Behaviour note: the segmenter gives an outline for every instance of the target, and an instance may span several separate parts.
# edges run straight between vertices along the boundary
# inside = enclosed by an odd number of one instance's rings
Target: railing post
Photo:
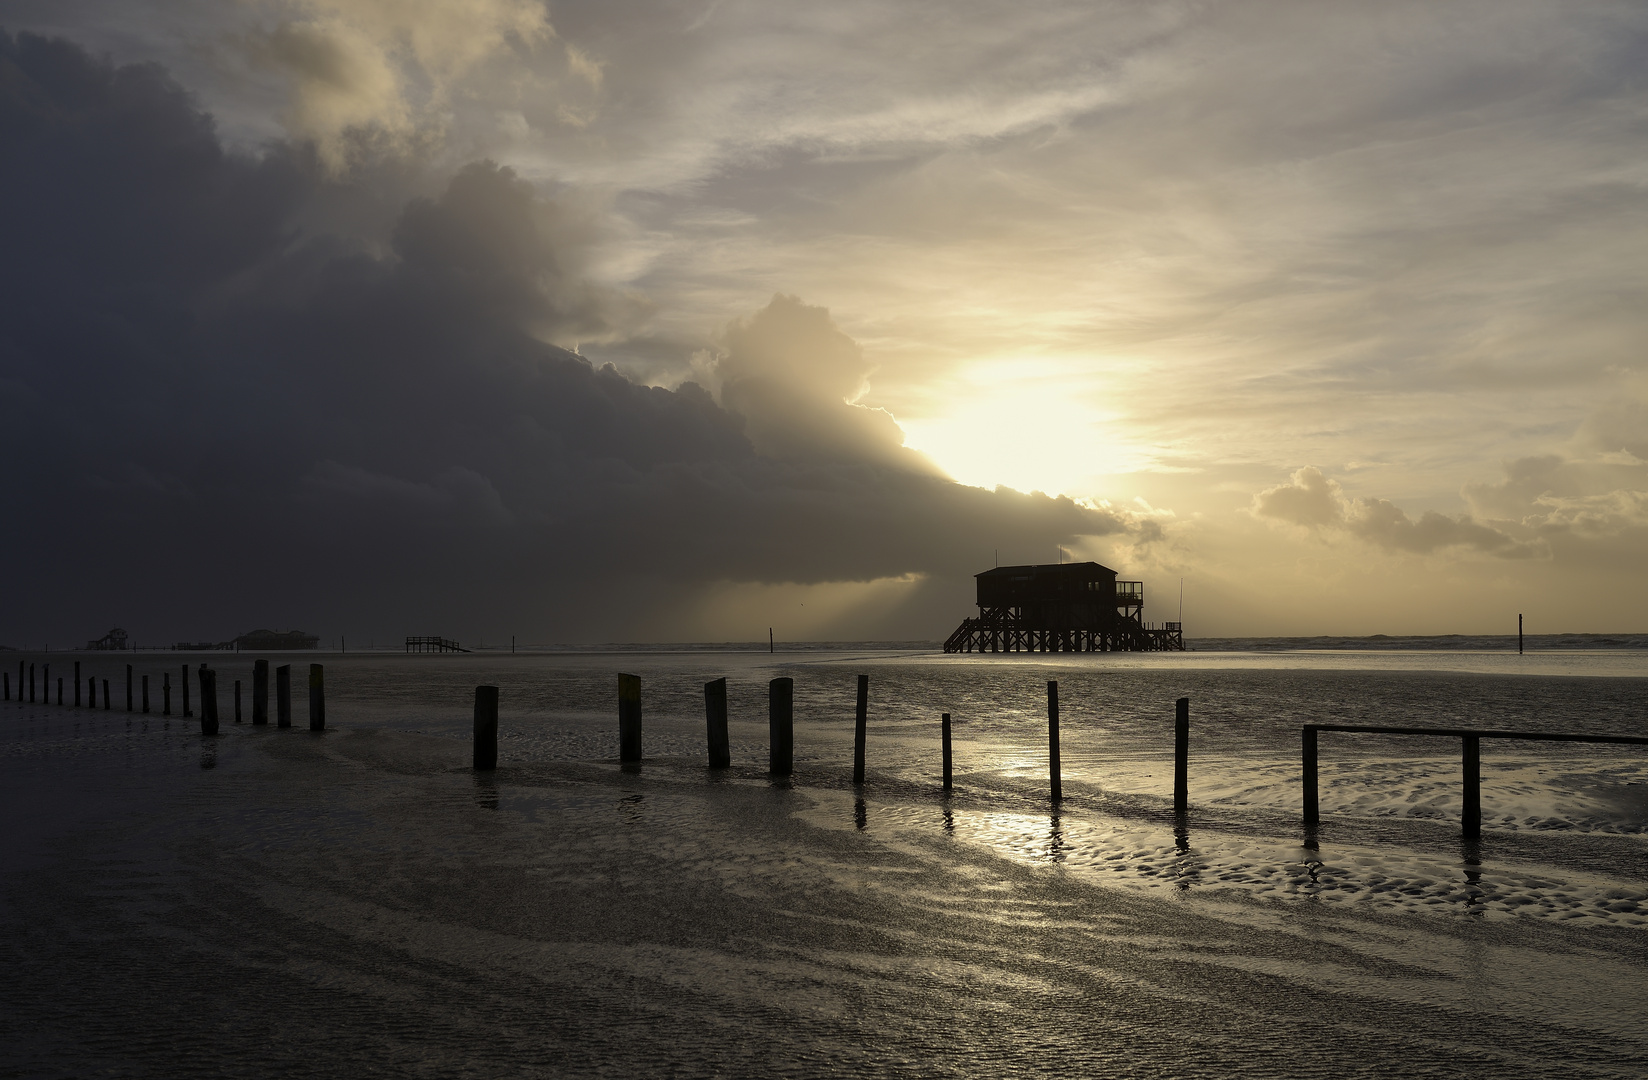
[[[282,728],[290,728],[292,724],[291,685],[291,665],[282,665],[276,669],[276,687],[277,727]]]
[[[326,723],[324,689],[324,672],[323,665],[313,662],[310,666],[309,681],[309,718],[311,731],[324,731]]]
[[[1189,732],[1189,698],[1176,699],[1175,728],[1174,803],[1175,815],[1185,815],[1188,807],[1188,754]]]
[[[267,659],[259,659],[254,662],[252,689],[252,725],[268,725],[268,688],[269,664]]]
[[[493,685],[476,686],[474,707],[473,770],[495,770],[497,762],[499,688]]]
[[[951,718],[949,713],[942,713],[941,718],[941,733],[942,751],[943,789],[949,792],[952,788],[952,757]]]
[[[770,773],[787,777],[793,773],[793,678],[781,677],[769,681],[769,749]]]
[[[1462,742],[1463,805],[1462,812],[1462,835],[1471,839],[1479,838],[1481,833],[1480,772],[1480,739],[1476,736],[1464,736]]]
[[[620,761],[625,762],[640,762],[643,756],[642,739],[641,680],[637,675],[620,673],[618,677],[620,741]]]
[[[1318,764],[1318,731],[1313,725],[1305,725],[1302,730],[1302,788],[1303,820],[1306,825],[1316,825],[1319,821]]]
[[[710,768],[730,768],[730,752],[728,727],[727,680],[723,677],[704,684],[708,758]]]
[[[866,751],[868,674],[860,674],[857,678],[857,692],[855,722],[854,765],[854,785],[862,785],[864,781]]]
[[[1051,799],[1057,801],[1062,799],[1059,722],[1058,685],[1056,680],[1047,680],[1047,691],[1050,786]]]

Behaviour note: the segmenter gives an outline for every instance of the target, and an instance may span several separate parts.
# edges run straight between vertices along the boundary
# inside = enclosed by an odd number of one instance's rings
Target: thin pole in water
[[[641,681],[638,675],[620,673],[618,677],[620,742],[620,762],[641,762],[643,755],[641,692]]]
[[[862,785],[864,781],[866,752],[868,674],[858,674],[855,728],[854,771],[854,785]]]
[[[1182,816],[1186,814],[1188,806],[1188,753],[1189,731],[1189,699],[1185,697],[1176,700],[1175,729],[1174,806],[1176,815]]]
[[[952,759],[951,718],[949,713],[942,713],[941,719],[942,765],[943,789],[948,792],[952,789]]]
[[[325,707],[323,673],[323,665],[311,663],[310,667],[309,682],[309,715],[311,731],[323,731],[325,727]]]
[[[1319,821],[1318,760],[1318,733],[1316,727],[1306,726],[1302,729],[1302,809],[1304,825],[1315,826]]]
[[[1480,739],[1476,736],[1464,736],[1462,740],[1462,773],[1463,787],[1462,832],[1465,838],[1472,839],[1479,838],[1481,833],[1480,769]]]
[[[1050,787],[1051,797],[1055,802],[1062,799],[1059,726],[1058,684],[1056,680],[1048,680],[1047,687]]]
[[[793,773],[793,679],[786,677],[772,679],[769,684],[769,748],[770,773],[787,777]]]
[[[473,769],[478,771],[495,769],[497,764],[498,717],[499,689],[495,685],[476,686],[474,707]]]
[[[1523,631],[1523,615],[1519,613],[1518,620],[1518,647],[1519,655],[1522,655],[1524,650]]]
[[[769,627],[769,650],[770,654],[775,653],[775,642],[773,628]]]
[[[708,756],[710,768],[730,768],[730,752],[728,728],[727,683],[724,677],[705,683],[704,688],[706,711]]]

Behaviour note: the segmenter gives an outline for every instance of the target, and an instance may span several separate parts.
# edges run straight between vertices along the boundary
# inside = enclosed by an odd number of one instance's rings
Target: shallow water
[[[1445,1075],[1610,1076],[1647,1074],[1648,756],[1640,747],[1488,742],[1483,750],[1484,839],[1460,841],[1458,741],[1324,734],[1321,828],[1299,829],[1298,726],[1313,720],[1648,734],[1648,653],[1251,653],[973,659],[910,651],[815,649],[802,653],[658,652],[442,656],[326,655],[328,732],[288,731],[233,724],[233,680],[250,685],[251,658],[216,654],[224,735],[206,740],[183,718],[8,703],[0,714],[4,848],[0,1072],[9,1075],[819,1075]],[[776,782],[766,775],[766,680],[796,679],[796,776]],[[479,779],[467,769],[472,687],[502,687],[500,769]],[[614,702],[617,670],[643,676],[647,761],[619,767]],[[702,682],[729,677],[734,768],[704,768]],[[1172,700],[1192,698],[1191,813],[1183,824],[1171,815]],[[1045,681],[1060,680],[1064,800],[1047,799]],[[851,784],[854,675],[870,674],[869,776],[861,792]],[[956,789],[939,791],[938,715],[955,719]],[[80,659],[122,695],[126,657]],[[138,654],[137,673],[173,671],[182,658]]]

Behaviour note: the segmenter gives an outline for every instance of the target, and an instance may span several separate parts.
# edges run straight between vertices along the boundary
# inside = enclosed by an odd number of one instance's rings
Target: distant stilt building
[[[418,652],[470,652],[471,650],[462,647],[458,641],[435,636],[408,636],[405,640],[405,649],[407,653]]]
[[[1117,580],[1117,572],[1094,562],[1073,563],[998,567],[976,575],[979,617],[965,619],[944,644],[945,653],[982,652],[1057,652],[1184,651],[1181,623],[1171,621],[1156,627],[1142,620],[1143,582]]]

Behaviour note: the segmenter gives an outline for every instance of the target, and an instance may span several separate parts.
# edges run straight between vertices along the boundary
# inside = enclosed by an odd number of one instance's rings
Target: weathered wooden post
[[[234,722],[238,724],[242,722],[241,694],[242,680],[234,680]]]
[[[1319,823],[1318,764],[1318,732],[1314,726],[1306,725],[1302,728],[1302,804],[1304,825],[1313,826]]]
[[[201,735],[218,735],[218,672],[201,663]]]
[[[854,766],[854,785],[864,784],[866,756],[868,674],[859,674],[857,680],[857,693],[855,723]]]
[[[252,725],[268,725],[268,685],[269,665],[267,659],[259,659],[254,662],[252,697]]]
[[[781,677],[769,681],[769,708],[770,770],[772,774],[786,776],[793,773],[793,678]]]
[[[643,755],[642,736],[641,683],[639,676],[621,673],[618,676],[620,755],[620,762],[640,762]]]
[[[42,664],[41,693],[41,699],[44,704],[50,705],[51,701],[51,678],[49,673],[50,667],[49,662]]]
[[[497,758],[499,687],[492,685],[481,685],[476,687],[474,705],[473,770],[492,770],[496,768]]]
[[[163,716],[169,716],[171,712],[171,688],[169,678],[169,671],[163,674],[162,696],[163,694]]]
[[[141,695],[142,713],[147,714],[150,712],[149,675],[145,673],[141,678]]]
[[[724,677],[705,683],[704,690],[706,709],[708,756],[710,768],[730,768],[730,752],[728,728],[727,682]]]
[[[199,670],[200,690],[200,712],[201,734],[206,735],[217,735],[219,730],[216,687],[215,679],[216,673],[202,664]]]
[[[4,700],[9,702],[11,699],[11,682],[9,676],[9,671],[0,674],[0,681],[3,681],[4,695]],[[78,706],[80,695],[79,688],[77,683],[76,692],[76,703]]]
[[[1462,833],[1466,839],[1480,838],[1482,817],[1480,795],[1480,738],[1472,735],[1462,737],[1463,806],[1462,811]]]
[[[31,704],[35,702],[36,696],[35,676],[36,674],[36,665],[31,662],[28,667],[28,700]]]
[[[74,665],[74,704],[76,708],[81,707],[82,701],[81,672],[81,663],[75,660]]]
[[[323,677],[323,664],[311,663],[309,673],[309,727],[311,731],[323,731],[325,727],[325,707]]]
[[[276,686],[277,728],[291,728],[291,665],[282,665],[276,669]]]
[[[183,664],[181,671],[181,680],[183,715],[186,719],[192,716],[189,673],[188,664]]]
[[[60,676],[57,680],[57,704],[61,707],[64,703],[64,679]]]
[[[949,713],[942,713],[941,719],[942,764],[943,782],[943,789],[949,792],[952,788],[952,760],[951,719]]]
[[[134,711],[134,674],[132,664],[126,665],[126,711],[130,712]]]
[[[1059,724],[1058,687],[1057,680],[1049,680],[1047,685],[1050,783],[1051,797],[1054,801],[1062,799]]]
[[[1174,810],[1176,815],[1185,815],[1188,808],[1188,754],[1189,732],[1189,699],[1185,697],[1176,700],[1175,733],[1174,799]]]
[[[111,707],[111,693],[109,680],[103,679],[102,684],[104,707],[107,712]]]

